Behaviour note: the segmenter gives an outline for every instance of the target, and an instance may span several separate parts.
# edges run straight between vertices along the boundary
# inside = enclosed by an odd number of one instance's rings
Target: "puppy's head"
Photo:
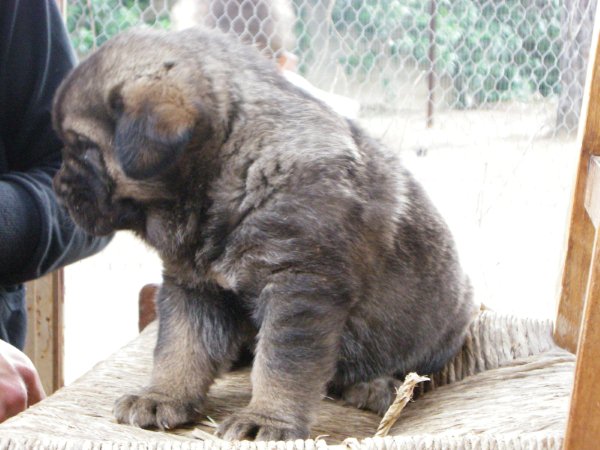
[[[55,190],[77,223],[89,231],[97,234],[133,226],[128,222],[131,211],[121,211],[119,205],[124,203],[142,209],[146,202],[165,200],[165,196],[177,195],[169,191],[168,181],[185,162],[185,154],[200,149],[213,135],[226,108],[217,104],[213,82],[202,75],[202,71],[188,58],[186,46],[179,46],[176,37],[159,32],[138,30],[121,35],[106,44],[82,63],[64,80],[55,97],[53,115],[55,129],[65,145],[63,152],[63,164],[54,181]]]

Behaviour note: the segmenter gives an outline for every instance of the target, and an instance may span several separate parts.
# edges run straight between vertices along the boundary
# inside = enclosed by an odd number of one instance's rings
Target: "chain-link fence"
[[[78,52],[82,56],[121,30],[143,23],[164,28],[181,28],[201,23],[236,33],[242,40],[253,42],[267,53],[277,54],[284,50],[297,56],[299,72],[321,88],[357,99],[363,110],[397,112],[409,109],[424,111],[426,121],[431,124],[438,110],[488,108],[501,104],[505,108],[510,102],[537,102],[547,100],[555,109],[554,124],[545,124],[554,130],[571,132],[576,129],[584,82],[586,64],[595,10],[595,0],[379,0],[68,0],[68,27]]]
[[[229,31],[259,47],[267,57],[274,57],[307,79],[315,88],[338,95],[329,97],[330,102],[341,102],[346,113],[359,106],[358,118],[370,132],[404,154],[407,164],[425,185],[452,228],[480,298],[495,305],[510,300],[531,305],[530,314],[540,303],[551,304],[559,272],[565,221],[573,175],[573,141],[578,122],[596,6],[596,0],[107,0],[67,0],[67,26],[78,54],[82,57],[122,30],[138,24],[174,29],[201,23]]]

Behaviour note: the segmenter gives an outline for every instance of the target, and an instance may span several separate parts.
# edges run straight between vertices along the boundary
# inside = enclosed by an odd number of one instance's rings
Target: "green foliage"
[[[561,50],[560,27],[560,0],[508,0],[501,2],[493,0],[436,0],[436,14],[432,22],[429,0],[336,0],[332,10],[332,23],[336,34],[343,37],[351,37],[354,45],[342,46],[342,54],[338,61],[349,75],[368,74],[383,57],[397,61],[399,67],[408,59],[425,71],[430,67],[429,55],[432,23],[435,23],[435,71],[440,75],[449,77],[453,84],[458,107],[525,97],[537,92],[544,96],[558,92],[560,86],[558,56]]]
[[[170,27],[170,20],[166,14],[156,14],[151,7],[151,0],[81,0],[69,4],[67,22],[67,27],[77,54],[83,56],[101,45],[111,37],[126,29],[137,25],[144,24],[166,28]]]
[[[435,70],[438,75],[450,78],[456,98],[455,106],[460,107],[525,97],[535,93],[546,96],[557,93],[560,88],[558,57],[561,51],[560,20],[560,0],[436,0],[436,14],[432,21],[429,0],[334,0],[329,17],[310,15],[317,9],[325,13],[329,3],[324,0],[294,0],[297,19],[295,30],[302,71],[317,62],[318,48],[313,35],[326,26],[332,40],[338,42],[338,62],[348,75],[356,79],[369,78],[384,66],[406,67],[407,60],[423,70],[430,69],[429,56],[432,24],[435,24]],[[83,56],[122,30],[140,24],[169,28],[170,22],[167,12],[157,14],[152,7],[158,0],[79,0],[69,2],[67,26],[78,54]],[[389,82],[389,73],[381,77],[382,82]]]

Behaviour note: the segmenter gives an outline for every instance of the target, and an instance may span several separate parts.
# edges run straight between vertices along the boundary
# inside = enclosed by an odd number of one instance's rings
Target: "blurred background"
[[[477,300],[496,310],[517,315],[552,318],[555,313],[568,211],[577,157],[577,135],[596,0],[363,0],[63,0],[67,26],[78,57],[83,58],[118,32],[137,25],[176,30],[198,24],[219,28],[257,46],[267,58],[274,58],[296,82],[302,84],[343,113],[353,117],[392,150],[396,151],[425,187],[453,231],[463,263],[474,284]],[[65,380],[67,384],[137,335],[137,295],[143,284],[161,281],[161,265],[155,253],[130,234],[122,231],[103,253],[65,269]]]

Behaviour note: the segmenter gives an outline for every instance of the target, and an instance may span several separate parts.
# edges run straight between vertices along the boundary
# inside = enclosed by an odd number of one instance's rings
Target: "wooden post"
[[[590,174],[586,196],[586,210],[596,228],[591,265],[587,286],[585,307],[579,341],[574,385],[564,446],[564,450],[572,450],[597,448],[600,442],[600,384],[597,377],[600,372],[600,229],[600,164],[600,158],[596,157],[590,161]]]
[[[160,286],[156,284],[148,284],[142,288],[139,294],[139,306],[138,329],[140,332],[151,322],[156,319],[157,314],[156,311],[156,296]]]
[[[36,367],[40,376],[46,393],[50,394],[64,385],[63,365],[64,351],[63,313],[64,295],[64,275],[62,269],[26,284],[27,291],[26,298],[27,304],[28,322],[27,337],[25,351]]]
[[[593,63],[589,64],[583,111],[585,115],[579,131],[580,155],[572,206],[568,242],[564,268],[560,301],[555,328],[555,341],[563,347],[577,353],[574,384],[564,444],[564,450],[595,449],[600,442],[600,384],[597,377],[600,372],[600,162],[600,106],[597,101],[600,96],[600,22],[596,14],[590,59]]]
[[[588,73],[583,110],[585,115],[581,123],[578,138],[581,148],[575,187],[571,207],[571,216],[559,305],[554,334],[557,345],[576,353],[586,293],[595,234],[594,226],[585,209],[585,194],[590,158],[594,155],[600,155],[600,108],[596,100],[600,97],[600,57],[598,45],[599,29],[599,20],[596,18],[590,55],[595,63],[588,65]]]

